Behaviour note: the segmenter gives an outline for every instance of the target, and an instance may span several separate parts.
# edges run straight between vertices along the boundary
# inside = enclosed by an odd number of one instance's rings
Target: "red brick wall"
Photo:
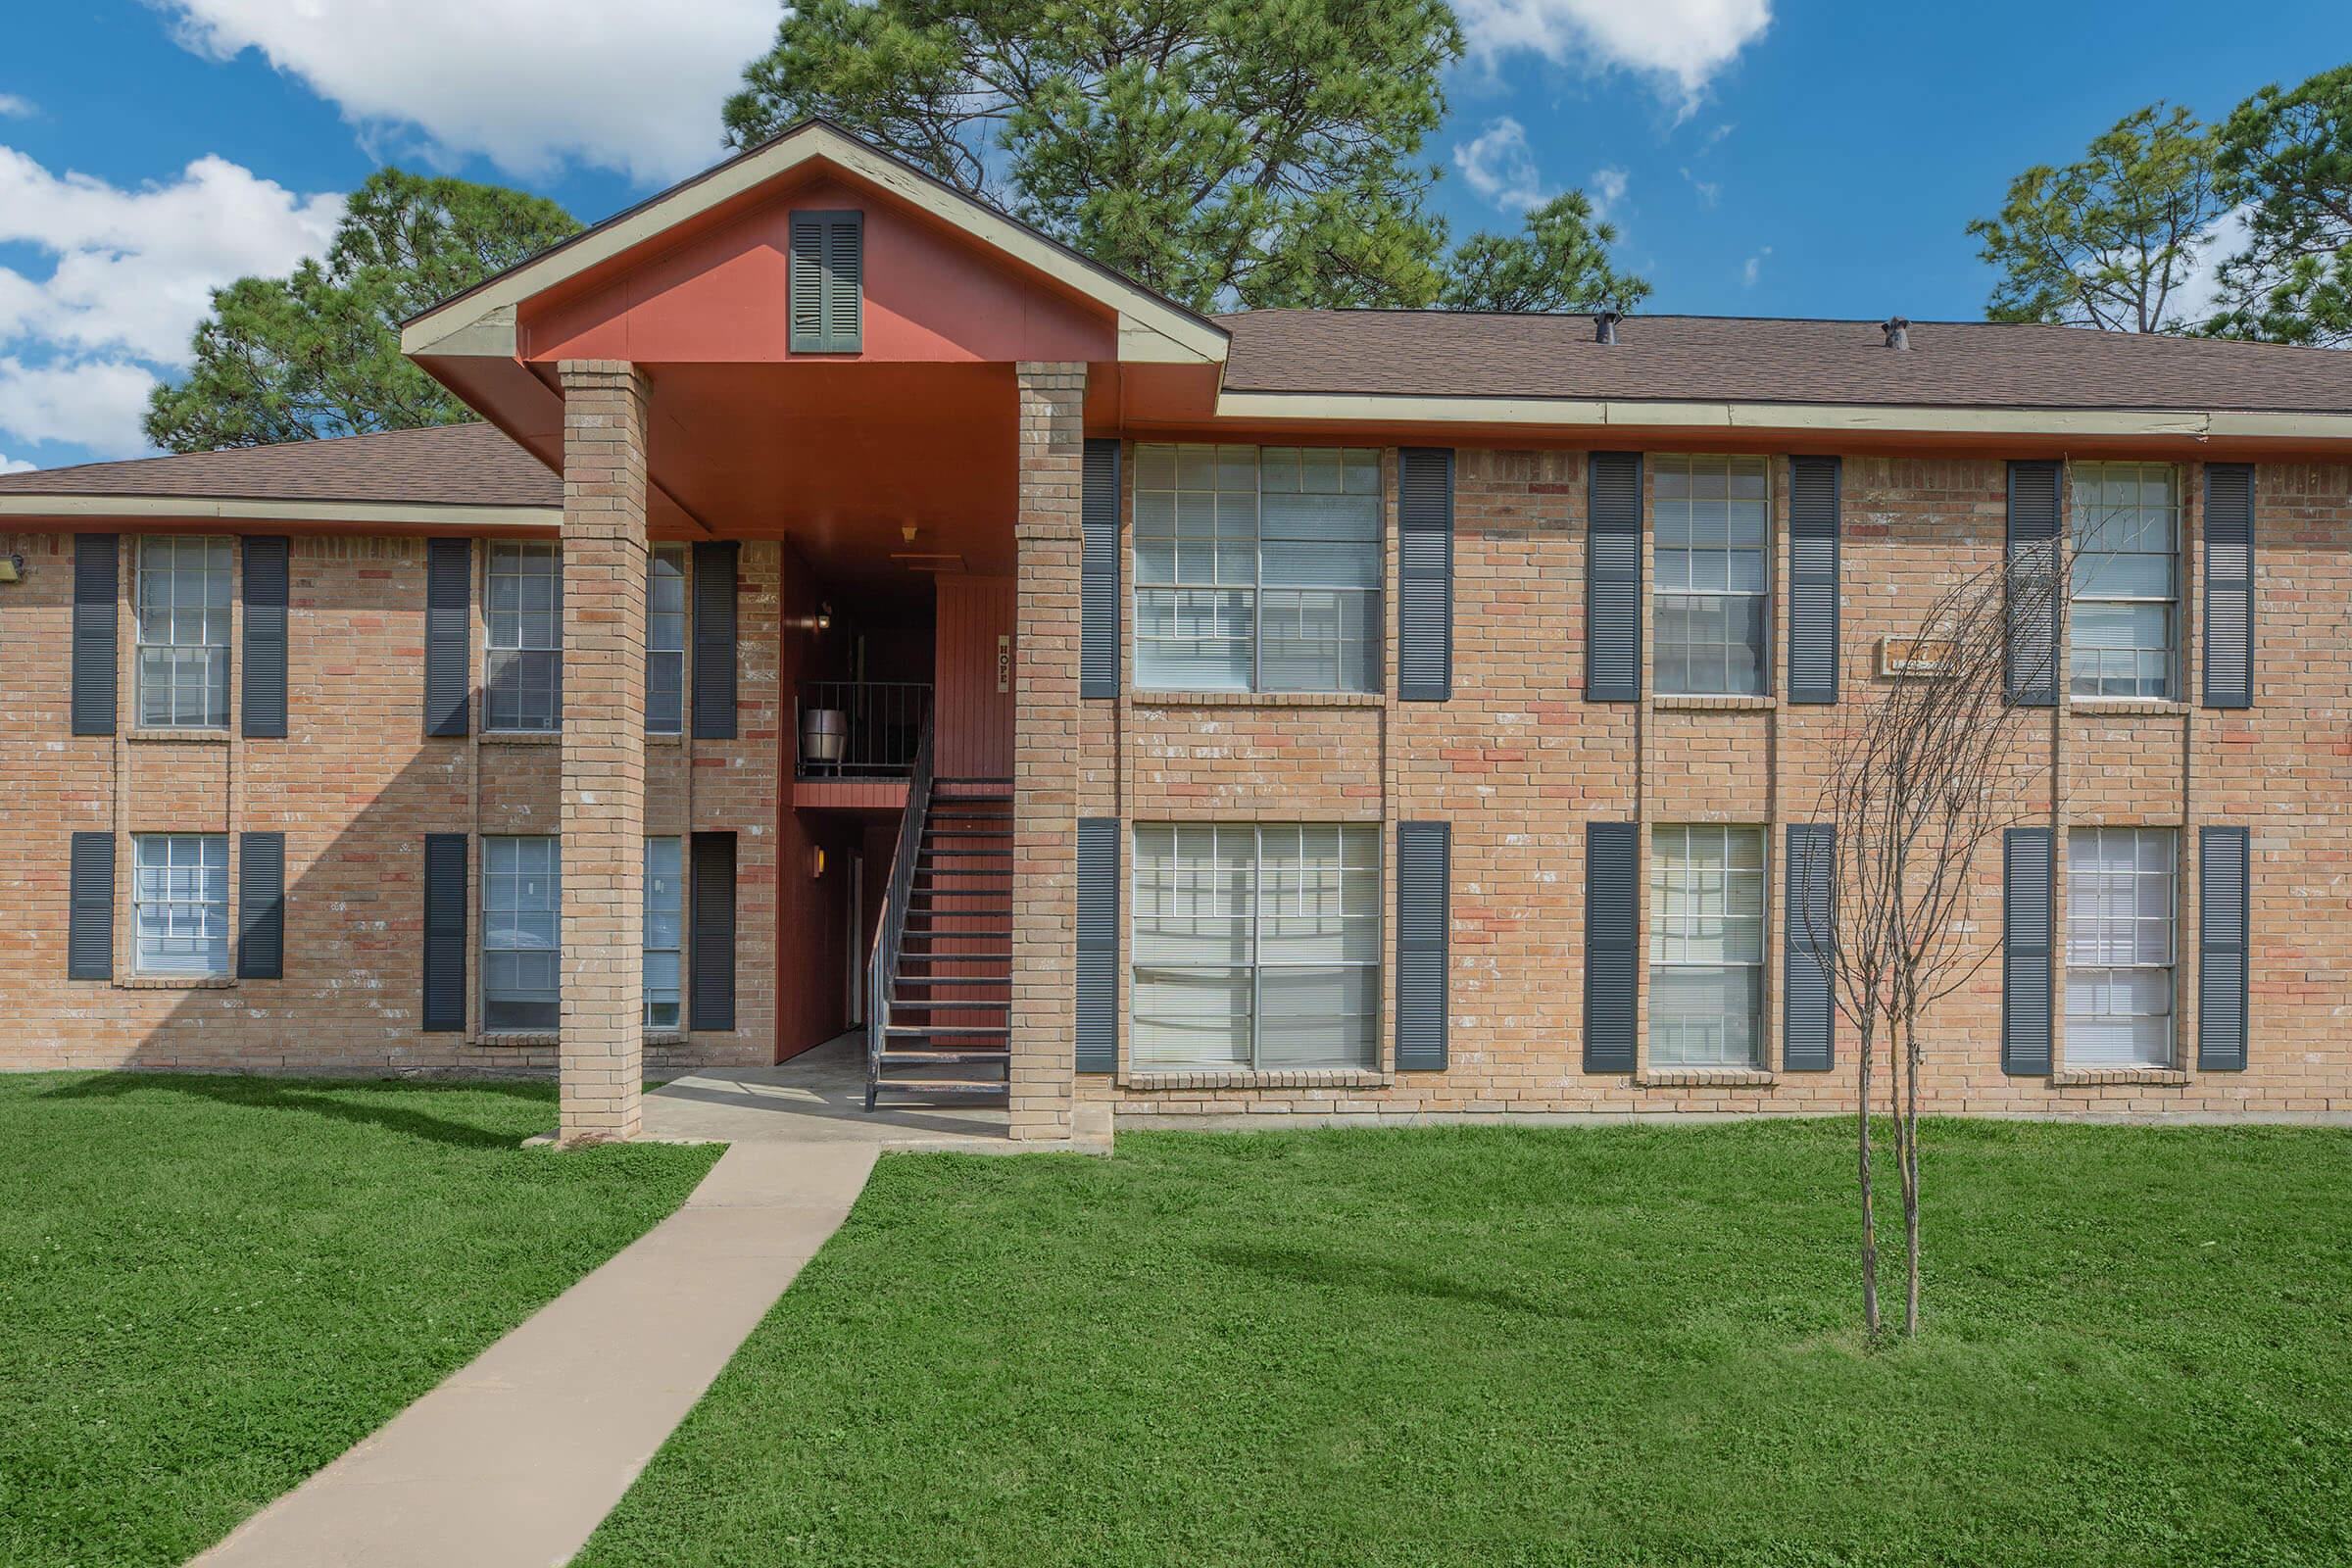
[[[1204,1115],[1823,1111],[1851,1105],[1854,1044],[1840,1021],[1838,1071],[1690,1083],[1687,1074],[1588,1075],[1581,1071],[1585,825],[1592,819],[1765,825],[1772,851],[1765,1060],[1778,1061],[1783,826],[1816,818],[1828,738],[1882,687],[1875,671],[1879,639],[1911,629],[1940,587],[2002,555],[2005,466],[1992,459],[1850,457],[1844,473],[1844,702],[1835,710],[1738,700],[1588,704],[1583,700],[1586,474],[1581,453],[1463,450],[1457,458],[1454,700],[1443,705],[1358,699],[1122,697],[1115,723],[1087,724],[1083,766],[1104,779],[1085,808],[1135,822],[1179,819],[1448,820],[1452,823],[1451,1065],[1445,1072],[1275,1079],[1197,1075],[1081,1077],[1077,1093],[1129,1118]],[[2343,878],[2352,808],[2352,650],[2338,628],[2352,594],[2352,470],[2267,465],[2259,475],[2259,707],[2239,716],[2174,703],[2132,712],[2075,710],[2034,735],[2045,776],[2033,795],[2039,820],[2082,825],[2167,824],[2182,831],[2178,1028],[2186,1069],[2163,1083],[2007,1077],[1999,1070],[1998,846],[1980,862],[1972,918],[1990,962],[1937,1008],[1927,1086],[1934,1110],[2039,1113],[2294,1113],[2352,1110],[2352,1045],[2341,1026],[2352,948]],[[2252,1067],[2230,1075],[2194,1070],[2194,830],[2222,820],[2255,827]],[[2185,693],[2196,692],[2198,467],[2183,466]],[[1775,460],[1776,536],[1786,513],[1787,466]],[[1775,595],[1775,667],[1785,653],[1785,608]],[[1395,648],[1395,550],[1390,550],[1391,649]]]
[[[9,953],[15,992],[0,1030],[0,1068],[134,1066],[324,1072],[552,1072],[555,1047],[419,1031],[422,839],[427,832],[557,832],[559,748],[545,742],[422,736],[424,541],[304,534],[292,543],[287,739],[177,741],[71,737],[67,678],[73,569],[72,536],[32,533],[0,544],[26,557],[25,580],[0,589],[0,828],[17,852],[0,910],[0,950]],[[131,979],[127,931],[118,927],[114,983],[66,980],[68,835],[76,830],[284,831],[287,890],[284,978],[204,987]],[[738,739],[650,744],[648,831],[735,830],[739,845],[737,1029],[648,1049],[653,1062],[771,1060],[776,1044],[774,855],[780,697],[777,682],[779,546],[746,545],[741,578]],[[118,852],[117,905],[128,905],[128,840]],[[482,643],[477,596],[474,645],[478,685]],[[478,986],[478,958],[469,953],[468,986]],[[120,713],[133,714],[125,676]]]

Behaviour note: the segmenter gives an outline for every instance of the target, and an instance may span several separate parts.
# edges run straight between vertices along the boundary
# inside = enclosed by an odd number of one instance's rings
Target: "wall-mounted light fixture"
[[[824,876],[827,866],[826,851],[822,845],[811,847],[808,859],[809,875],[812,880],[820,879]]]
[[[821,602],[815,620],[816,631],[823,632],[829,630],[833,620],[833,611],[829,602]]]
[[[20,554],[12,554],[0,557],[0,584],[14,584],[23,580],[24,569],[24,557]]]

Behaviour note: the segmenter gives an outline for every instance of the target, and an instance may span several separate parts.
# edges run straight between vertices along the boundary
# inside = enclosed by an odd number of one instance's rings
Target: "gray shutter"
[[[425,674],[425,733],[432,737],[466,736],[470,722],[470,619],[471,545],[469,540],[440,538],[428,540]]]
[[[423,971],[422,1027],[425,1032],[464,1032],[466,1019],[467,913],[466,864],[467,841],[465,834],[427,834],[424,843]]]
[[[2019,462],[2008,464],[2007,549],[2011,573],[2054,569],[2060,519],[2060,464],[2054,461]],[[2011,701],[2024,706],[2054,706],[2059,672],[2056,612],[2068,585],[2060,583],[2034,610],[2013,614],[2008,630],[2008,690]]]
[[[689,880],[691,971],[688,1027],[695,1031],[732,1031],[736,1026],[736,940],[737,842],[733,832],[693,832]]]
[[[1636,1069],[1637,952],[1639,854],[1637,822],[1588,822],[1583,1070],[1589,1073],[1633,1073]]]
[[[2200,927],[2198,1068],[2207,1071],[2239,1071],[2248,1066],[2249,1012],[2250,839],[2244,826],[2208,826],[2201,829],[2199,847]]]
[[[1120,824],[1115,817],[1082,817],[1077,824],[1075,984],[1075,1070],[1084,1073],[1110,1073],[1116,1068],[1116,1038],[1120,860]]]
[[[1831,975],[1816,951],[1817,933],[1830,933],[1833,916],[1835,877],[1835,827],[1831,824],[1788,824],[1787,830],[1783,1070],[1792,1072],[1827,1072],[1834,1067],[1835,1010]]]
[[[1113,699],[1118,695],[1120,662],[1120,478],[1121,443],[1115,439],[1088,439],[1084,445],[1082,479],[1082,608],[1081,699]]]
[[[2012,1075],[2044,1076],[2052,1070],[2052,972],[2055,859],[2054,832],[2047,827],[2010,828],[2004,834],[2003,1003],[2001,1042],[2003,1071]]]
[[[2254,630],[2254,466],[2244,464],[2214,464],[2205,466],[2203,699],[2206,708],[2244,709],[2253,705]]]
[[[859,353],[861,346],[862,297],[862,213],[852,211],[798,211],[790,215],[789,314],[789,350],[799,353]]]
[[[244,736],[260,738],[283,738],[287,732],[287,623],[290,541],[286,537],[257,536],[242,540],[243,654],[239,682]]]
[[[1788,701],[1798,704],[1835,704],[1839,698],[1840,662],[1840,562],[1841,460],[1836,457],[1793,457],[1789,459],[1790,511],[1789,515]]]
[[[236,974],[241,978],[278,978],[282,977],[284,917],[284,838],[281,832],[247,832],[240,834]]]
[[[1399,555],[1398,658],[1398,696],[1400,700],[1442,702],[1451,698],[1451,648],[1455,453],[1449,448],[1404,448],[1399,451],[1398,538]]]
[[[80,534],[75,536],[73,620],[70,678],[73,733],[77,736],[114,734],[117,722],[118,622],[118,534]]]
[[[738,604],[739,545],[733,542],[706,542],[695,544],[692,554],[693,633],[692,734],[697,739],[734,739],[737,734]]]
[[[1586,697],[1590,701],[1638,701],[1641,694],[1642,627],[1642,461],[1639,454],[1594,452],[1589,459],[1588,590]]]
[[[1449,980],[1448,973],[1450,823],[1442,821],[1402,821],[1397,826],[1396,1007],[1396,1067],[1400,1071],[1440,1071],[1447,1067],[1449,1035]]]
[[[113,975],[115,835],[105,831],[83,831],[71,835],[69,911],[68,979],[110,980]]]

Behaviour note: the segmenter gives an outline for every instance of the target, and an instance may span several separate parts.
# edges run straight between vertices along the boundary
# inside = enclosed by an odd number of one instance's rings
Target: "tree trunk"
[[[1871,1106],[1873,1033],[1871,1014],[1865,1014],[1859,1044],[1857,1119],[1859,1183],[1862,1228],[1860,1266],[1866,1333],[1875,1340],[1882,1329],[1878,1288],[1878,1246],[1876,1237]]]
[[[1918,1120],[1919,1095],[1918,1081],[1923,1058],[1916,1044],[1916,1004],[1906,1004],[1900,1046],[1906,1065],[1904,1077],[1904,1101],[1898,1115],[1904,1125],[1902,1152],[1906,1265],[1905,1337],[1917,1337],[1921,1289],[1920,1180]]]

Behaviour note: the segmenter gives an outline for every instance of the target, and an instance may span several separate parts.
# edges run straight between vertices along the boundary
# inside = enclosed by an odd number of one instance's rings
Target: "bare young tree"
[[[2032,733],[2047,727],[2049,709],[2020,705],[2012,696],[2049,685],[2066,597],[2061,546],[2055,540],[1955,580],[1940,591],[1912,633],[1888,644],[1885,690],[1837,734],[1815,820],[1835,828],[1827,853],[1809,845],[1791,868],[1798,891],[1788,914],[1798,942],[1829,977],[1835,1004],[1858,1035],[1857,1131],[1862,1230],[1861,1264],[1866,1328],[1881,1331],[1872,1127],[1875,1065],[1883,1046],[1889,1065],[1887,1089],[1903,1208],[1906,1274],[1903,1333],[1917,1333],[1920,1300],[1919,1100],[1925,1046],[1921,1030],[1935,1003],[1969,982],[1999,950],[1984,941],[1974,917],[1981,853],[2026,816],[2049,752]]]

